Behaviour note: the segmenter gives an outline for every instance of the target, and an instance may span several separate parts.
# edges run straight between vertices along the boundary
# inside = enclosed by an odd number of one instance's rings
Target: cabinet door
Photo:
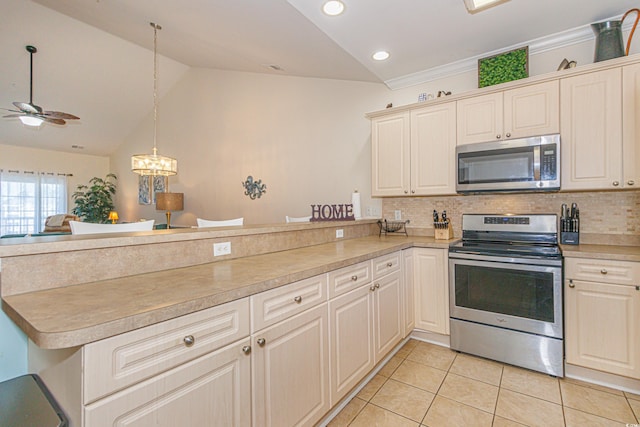
[[[374,346],[373,315],[373,296],[375,288],[369,284],[361,287],[330,301],[329,306],[331,373],[331,404],[334,405],[362,379],[374,367],[374,359],[373,350]]]
[[[410,141],[409,112],[405,112],[372,119],[372,196],[396,196],[408,194],[410,189],[410,166],[409,159]]]
[[[464,99],[457,101],[457,145],[490,141],[502,138],[503,124],[503,99],[502,92],[497,93],[491,94]]]
[[[559,111],[559,81],[551,81],[504,91],[504,133],[503,138],[518,138],[559,133],[559,122],[560,118]]]
[[[327,302],[252,335],[252,375],[253,425],[266,427],[311,426],[329,410],[329,361],[327,323],[328,314]]]
[[[575,280],[565,280],[565,329],[566,361],[572,364],[634,378],[640,378],[640,291],[634,286],[616,285]]]
[[[640,64],[623,67],[623,156],[624,160],[623,165],[623,187],[632,189],[640,186],[640,76]]]
[[[251,343],[247,338],[220,350],[206,355],[143,382],[101,399],[94,403],[85,407],[84,425],[94,427],[110,426],[147,427],[202,426],[205,427],[228,426],[251,426],[250,358],[249,353],[242,350]]]
[[[455,194],[455,181],[456,177],[455,162],[456,132],[456,102],[451,102],[411,111],[411,148],[410,152],[411,160],[411,195],[423,195]]]
[[[414,266],[415,314],[415,328],[447,335],[449,334],[449,311],[447,257],[446,251],[442,249],[414,248],[413,262]]]
[[[561,186],[563,190],[609,189],[620,188],[622,177],[622,119],[621,70],[617,68],[561,79]]]
[[[413,258],[414,248],[403,250],[403,266],[404,268],[403,273],[404,277],[403,292],[403,318],[404,324],[403,337],[408,336],[413,330],[415,326],[414,289],[414,265]]]
[[[402,321],[401,317],[402,309],[401,303],[402,287],[402,271],[396,271],[373,282],[374,290],[374,332],[375,336],[374,341],[375,346],[374,351],[375,363],[377,363],[387,355],[402,338]]]

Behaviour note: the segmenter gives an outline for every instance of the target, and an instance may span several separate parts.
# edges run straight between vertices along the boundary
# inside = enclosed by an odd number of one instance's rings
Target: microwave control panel
[[[553,180],[557,179],[557,144],[545,144],[540,146],[541,168],[541,180]]]

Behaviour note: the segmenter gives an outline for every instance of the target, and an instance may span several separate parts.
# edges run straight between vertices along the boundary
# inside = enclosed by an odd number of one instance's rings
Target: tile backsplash
[[[409,227],[416,234],[433,235],[432,214],[434,209],[440,213],[445,209],[452,222],[455,237],[461,237],[461,218],[463,213],[554,213],[560,216],[561,205],[565,202],[568,206],[576,202],[580,210],[580,233],[589,240],[590,235],[606,235],[618,240],[618,244],[640,244],[640,191],[604,191],[599,192],[522,193],[516,194],[487,194],[483,195],[398,198],[384,198],[382,205],[382,217],[391,220],[395,219],[395,210],[401,210],[402,220],[410,219]],[[595,241],[585,241],[581,238],[584,243],[600,243]],[[601,243],[611,243],[606,241]]]

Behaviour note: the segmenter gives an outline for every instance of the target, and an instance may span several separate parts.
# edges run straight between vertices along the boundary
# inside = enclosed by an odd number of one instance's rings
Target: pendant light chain
[[[153,74],[154,84],[153,94],[154,110],[154,143],[153,154],[156,155],[157,153],[157,31],[162,29],[161,26],[152,22],[150,24],[154,29],[154,70]]]

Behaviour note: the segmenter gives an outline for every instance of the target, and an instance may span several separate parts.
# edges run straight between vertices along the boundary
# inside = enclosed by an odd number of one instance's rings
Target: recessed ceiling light
[[[505,2],[510,0],[464,0],[465,5],[469,13],[473,14]]]
[[[338,0],[331,0],[324,3],[322,9],[324,13],[330,16],[336,16],[341,14],[345,11],[345,6],[343,2]]]
[[[388,59],[390,55],[389,52],[385,51],[376,51],[372,56],[373,59],[378,61],[382,61]]]

